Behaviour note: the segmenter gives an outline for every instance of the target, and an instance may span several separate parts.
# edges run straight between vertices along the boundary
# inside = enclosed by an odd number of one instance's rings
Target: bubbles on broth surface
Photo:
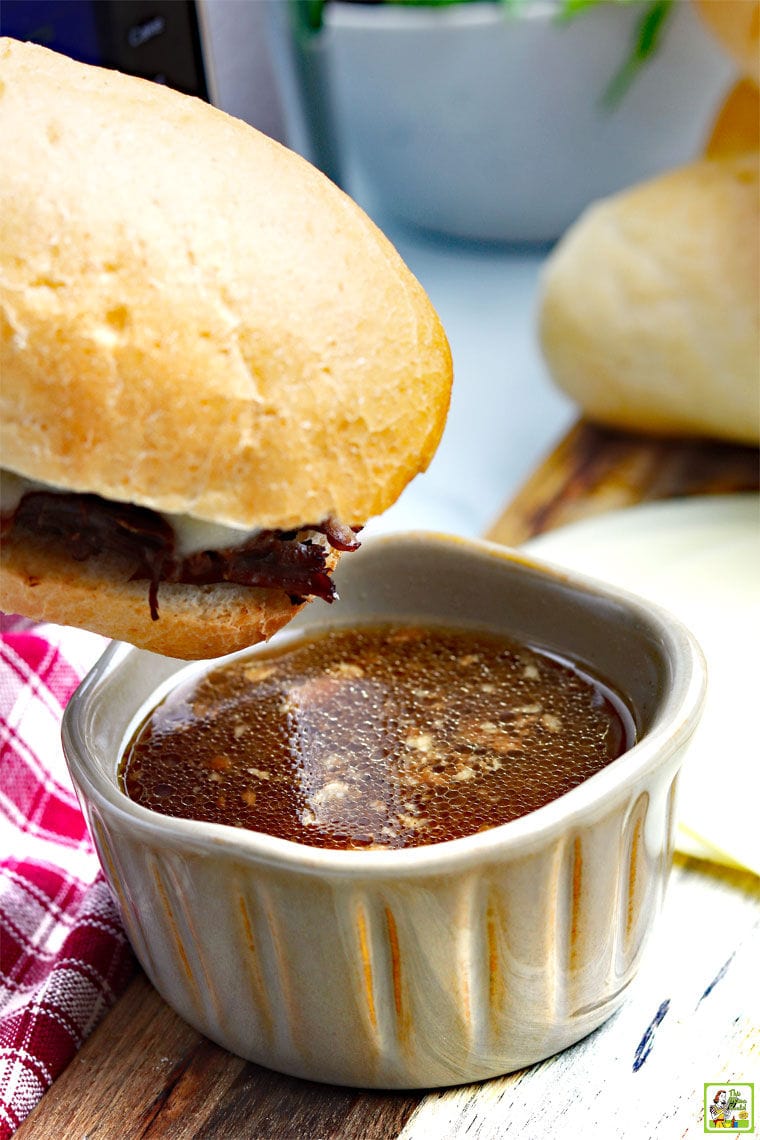
[[[338,630],[214,669],[174,691],[151,714],[129,747],[121,769],[122,788],[137,802],[162,813],[249,828],[317,847],[357,848],[418,846],[457,838],[501,824],[540,807],[594,774],[633,744],[633,723],[621,698],[570,665],[493,635],[465,630],[388,626]]]

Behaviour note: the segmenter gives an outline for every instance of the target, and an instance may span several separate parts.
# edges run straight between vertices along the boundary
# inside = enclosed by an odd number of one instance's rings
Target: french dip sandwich
[[[150,82],[80,64],[39,46],[3,39],[0,43],[0,140],[6,160],[0,187],[0,441],[2,536],[0,607],[36,619],[76,625],[174,657],[213,657],[267,639],[313,597],[333,599],[331,573],[339,553],[354,548],[362,524],[392,504],[410,479],[427,466],[440,439],[449,403],[452,361],[444,333],[427,296],[388,241],[350,199],[303,159],[218,109]]]

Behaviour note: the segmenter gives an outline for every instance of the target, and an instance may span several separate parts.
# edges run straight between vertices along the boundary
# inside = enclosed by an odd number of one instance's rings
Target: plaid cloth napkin
[[[134,962],[66,770],[60,740],[61,712],[82,676],[104,650],[106,641],[94,635],[3,617],[0,621],[0,1140],[10,1137],[124,989],[134,969]]]

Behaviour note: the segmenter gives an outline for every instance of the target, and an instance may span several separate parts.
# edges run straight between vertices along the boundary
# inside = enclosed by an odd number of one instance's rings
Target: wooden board
[[[646,501],[701,494],[722,494],[757,490],[760,483],[760,459],[757,449],[707,441],[661,439],[629,435],[580,421],[537,469],[487,532],[489,540],[515,546],[538,534],[602,512]]]
[[[510,1078],[444,1094],[366,1092],[318,1085],[285,1077],[239,1059],[209,1042],[176,1017],[140,973],[17,1133],[18,1140],[132,1140],[165,1137],[170,1140],[378,1140],[416,1138],[527,1135],[520,1118],[508,1113],[516,1082],[543,1097],[546,1083],[542,1065]],[[703,493],[724,493],[758,489],[758,455],[753,449],[706,443],[643,440],[579,423],[543,463],[489,531],[490,538],[513,546],[549,528],[613,508],[645,500]],[[724,906],[736,907],[735,929],[741,933],[749,901],[758,897],[750,877],[713,869],[709,874]],[[686,862],[678,872],[689,891],[708,889],[708,880],[698,866]],[[568,1097],[561,1083],[550,1081],[560,1099]],[[672,927],[676,933],[686,924],[679,914]],[[564,1053],[558,1062],[560,1074],[570,1055]],[[690,1121],[696,1110],[688,1103],[685,1120]],[[711,1071],[701,1075],[705,1081],[719,1077]],[[537,1136],[556,1135],[542,1126]]]
[[[208,1041],[172,1012],[141,972],[16,1134],[17,1140],[134,1140],[160,1137],[169,1140],[198,1140],[202,1137],[223,1140],[279,1140],[345,1137],[349,1140],[377,1140],[398,1135],[420,1098],[406,1094],[376,1093],[324,1086],[280,1075],[242,1060]]]

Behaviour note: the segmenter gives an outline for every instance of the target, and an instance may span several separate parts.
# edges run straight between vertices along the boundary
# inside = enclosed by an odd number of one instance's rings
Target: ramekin
[[[369,538],[358,553],[344,557],[337,572],[340,600],[330,609],[316,602],[300,615],[293,631],[375,620],[419,619],[501,631],[587,665],[627,696],[638,726],[640,739],[627,753],[570,792],[524,817],[467,838],[406,850],[356,852],[314,849],[253,831],[161,816],[132,802],[119,790],[116,767],[134,728],[159,696],[193,666],[113,643],[82,684],[65,711],[63,737],[68,764],[101,860],[137,956],[157,990],[180,1015],[209,1038],[243,1057],[282,1072],[323,1082],[381,1089],[445,1086],[487,1078],[525,1066],[567,1047],[600,1025],[622,1002],[662,902],[671,863],[677,774],[701,711],[706,681],[703,657],[692,635],[671,615],[625,592],[487,543],[429,534]]]

